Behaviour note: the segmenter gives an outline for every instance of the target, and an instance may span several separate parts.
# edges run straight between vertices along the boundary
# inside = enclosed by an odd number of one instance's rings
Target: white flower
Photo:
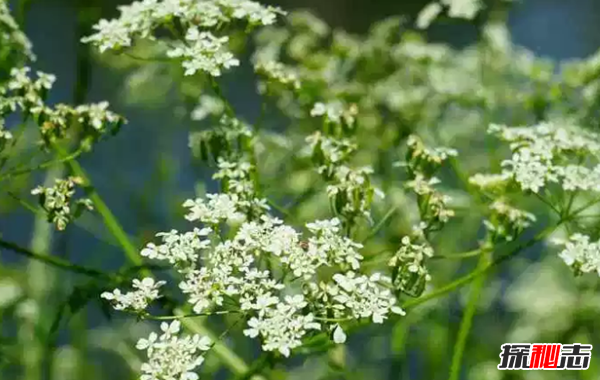
[[[208,95],[201,95],[199,101],[198,106],[192,111],[191,116],[192,120],[204,120],[206,117],[220,115],[224,112],[225,108],[225,104],[220,98]]]
[[[253,1],[243,0],[217,0],[217,3],[223,6],[228,13],[235,19],[246,19],[249,23],[257,25],[263,25],[265,26],[273,24],[276,20],[277,14],[283,14],[285,13],[278,8],[274,7],[265,7],[258,3]]]
[[[198,375],[193,371],[204,362],[203,353],[211,348],[211,339],[198,335],[194,335],[182,337],[178,336],[181,328],[180,322],[176,320],[170,323],[161,323],[162,336],[158,336],[154,331],[147,339],[140,339],[137,343],[136,348],[147,352],[148,360],[141,367],[142,374],[140,380],[165,380],[169,379],[186,380],[194,380],[198,379]]]
[[[431,278],[425,264],[427,259],[433,256],[433,248],[427,243],[412,243],[410,237],[406,236],[403,237],[401,242],[402,244],[400,248],[393,257],[389,260],[388,265],[392,267],[396,267],[401,266],[411,273],[413,273],[423,277],[425,281],[430,281]],[[399,285],[406,285],[402,283]]]
[[[490,220],[484,220],[484,224],[488,230],[497,236],[502,237],[510,242],[526,228],[536,221],[536,217],[531,213],[512,207],[502,199],[498,199],[489,206],[492,213]]]
[[[76,213],[72,208],[72,203],[77,207],[83,207],[90,210],[93,209],[90,199],[84,198],[72,202],[75,193],[76,186],[82,184],[82,179],[78,177],[70,177],[66,179],[55,179],[55,186],[49,187],[38,186],[31,191],[31,194],[38,195],[41,204],[44,210],[47,214],[48,220],[56,225],[56,228],[60,231],[64,230],[69,222],[72,220]]]
[[[326,161],[335,164],[343,162],[357,149],[357,145],[353,142],[347,139],[335,139],[322,134],[321,132],[317,131],[306,138],[306,141],[313,152],[317,147],[325,157]]]
[[[284,65],[280,62],[262,59],[257,61],[254,66],[256,72],[260,75],[262,75],[267,78],[268,82],[275,82],[295,90],[300,89],[301,85],[298,73],[293,69]]]
[[[206,72],[212,76],[217,77],[221,75],[223,69],[228,69],[235,66],[239,66],[240,63],[227,48],[228,37],[217,37],[209,32],[201,32],[196,28],[189,28],[185,37],[189,44],[181,43],[175,48],[167,52],[168,57],[182,57],[185,71],[185,75],[193,75],[199,71]]]
[[[160,297],[159,288],[166,283],[163,281],[156,281],[151,278],[145,278],[141,280],[134,279],[131,286],[136,290],[127,293],[123,293],[118,289],[116,289],[111,292],[105,292],[101,294],[101,297],[111,302],[116,310],[125,310],[127,309],[139,312],[145,310],[150,303]]]
[[[347,337],[343,329],[338,325],[337,324],[334,328],[333,337],[333,341],[337,344],[342,344],[346,342]]]
[[[568,242],[558,241],[556,243],[565,247],[559,254],[559,256],[566,264],[574,269],[576,273],[580,272],[584,273],[595,272],[600,276],[600,241],[594,242],[590,242],[589,236],[577,233],[569,237]]]
[[[442,4],[443,4],[449,7],[448,15],[453,18],[473,19],[481,9],[482,7],[480,0],[440,0]]]
[[[416,24],[419,29],[425,29],[429,27],[431,23],[435,20],[442,11],[442,7],[438,2],[433,2],[425,6],[419,13],[417,19]]]
[[[4,121],[1,117],[0,120],[0,152],[6,142],[13,139],[13,134],[9,131],[4,129]]]
[[[340,101],[332,101],[334,102],[325,103],[319,102],[315,103],[310,113],[311,116],[324,116],[328,122],[338,124],[343,122],[350,126],[354,124],[358,111],[358,107],[354,104],[347,106]]]
[[[141,251],[141,255],[150,259],[165,260],[172,264],[180,263],[184,263],[192,267],[195,265],[199,257],[199,251],[208,248],[210,244],[210,240],[202,240],[201,237],[207,236],[212,232],[210,228],[206,228],[200,229],[196,228],[192,231],[180,234],[175,229],[168,232],[157,233],[156,236],[161,238],[164,244],[158,245],[150,243]]]
[[[421,165],[421,161],[431,164],[439,165],[451,157],[455,157],[458,156],[458,152],[454,149],[445,147],[435,147],[433,148],[425,146],[422,140],[417,135],[410,135],[408,138],[406,143],[409,148],[409,153],[411,157],[409,164],[416,165]]]
[[[155,39],[154,32],[157,28],[173,22],[174,17],[184,27],[186,44],[182,42],[175,48],[167,52],[168,57],[182,57],[186,75],[192,75],[201,70],[213,76],[221,76],[222,70],[239,65],[239,61],[226,48],[228,36],[218,37],[209,29],[243,19],[251,26],[274,24],[277,14],[284,13],[276,7],[265,7],[256,2],[245,0],[209,0],[201,1],[163,0],[141,0],[119,8],[121,16],[112,20],[101,20],[93,28],[97,31],[93,35],[83,38],[82,42],[95,44],[101,52],[111,49],[118,49],[130,47],[136,38]]]
[[[412,180],[407,182],[406,187],[412,189],[416,194],[421,195],[426,195],[431,194],[435,192],[434,186],[442,182],[436,177],[427,178],[421,173],[416,173],[416,177]]]
[[[348,272],[344,274],[338,273],[332,277],[337,287],[330,287],[328,290],[329,294],[335,302],[335,308],[344,314],[349,315],[355,318],[371,318],[374,323],[382,323],[390,313],[405,315],[404,311],[396,304],[397,301],[391,291],[379,283],[386,283],[391,284],[391,279],[378,273],[369,276],[363,275],[358,275],[353,272]]]
[[[330,264],[337,264],[355,270],[359,269],[363,256],[357,251],[364,247],[348,238],[339,235],[340,223],[339,219],[335,218],[331,220],[319,221],[306,224],[309,231],[315,235],[309,239],[307,253],[308,256],[318,257],[320,261],[326,262]]]
[[[591,169],[576,162],[584,155],[597,157],[600,150],[600,135],[574,126],[555,123],[541,123],[535,126],[525,127],[510,127],[492,124],[489,128],[489,132],[508,142],[513,153],[512,158],[503,162],[503,169],[502,176],[514,179],[522,189],[537,192],[549,183],[560,183],[563,190],[568,191],[580,190],[593,191],[600,191],[600,169],[596,167]]]
[[[189,221],[200,221],[207,224],[217,224],[226,221],[233,223],[237,223],[245,218],[244,214],[238,211],[238,198],[236,195],[222,194],[206,194],[207,201],[199,198],[195,200],[188,200],[184,202],[183,207],[189,208],[189,213],[184,217]]]
[[[469,183],[475,186],[484,191],[489,190],[491,191],[503,188],[507,183],[510,178],[505,173],[501,174],[483,174],[479,173],[474,175],[469,178]]]
[[[302,344],[302,339],[308,332],[308,330],[320,330],[320,324],[314,321],[314,317],[311,313],[303,315],[300,310],[307,305],[302,295],[291,297],[286,297],[284,301],[276,304],[275,307],[265,309],[263,313],[250,319],[247,324],[249,328],[244,330],[244,334],[249,337],[254,338],[260,335],[263,339],[263,350],[268,351],[278,351],[283,355],[288,357],[293,349]]]
[[[119,121],[120,117],[114,113],[108,110],[109,103],[106,101],[94,104],[89,104],[78,106],[75,110],[78,114],[78,120],[82,123],[89,123],[92,127],[98,131],[102,131],[105,130],[107,125],[110,125]]]

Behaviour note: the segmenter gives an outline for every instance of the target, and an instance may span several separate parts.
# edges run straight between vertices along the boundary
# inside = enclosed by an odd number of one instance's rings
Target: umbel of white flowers
[[[141,366],[142,374],[139,380],[165,380],[169,379],[188,380],[196,380],[200,377],[193,371],[204,362],[203,353],[211,348],[211,341],[208,337],[203,337],[197,334],[183,337],[179,336],[181,328],[181,323],[176,320],[169,324],[164,321],[160,326],[162,333],[160,336],[155,333],[151,333],[147,339],[141,339],[137,342],[136,349],[146,351],[149,360]]]
[[[584,273],[596,272],[600,277],[600,241],[591,242],[590,237],[579,233],[576,233],[569,237],[568,241],[559,240],[555,240],[555,243],[565,247],[559,254],[559,257],[570,267],[572,268],[576,275]]]
[[[196,313],[203,313],[209,309],[244,313],[248,318],[244,334],[250,337],[261,337],[264,351],[277,351],[286,356],[295,348],[302,344],[302,340],[311,330],[336,329],[336,339],[340,340],[341,328],[337,323],[328,325],[326,316],[333,315],[336,321],[369,318],[375,323],[382,323],[390,313],[403,314],[393,294],[385,285],[391,283],[391,279],[378,273],[370,275],[360,274],[362,257],[359,252],[361,245],[340,234],[340,222],[336,219],[312,222],[306,225],[310,235],[304,244],[301,234],[277,219],[265,214],[257,220],[244,221],[243,206],[237,203],[238,198],[225,193],[184,202],[189,211],[186,218],[191,221],[204,223],[206,227],[182,233],[175,231],[156,234],[163,242],[159,245],[151,243],[141,252],[143,256],[168,262],[184,277],[179,285]],[[159,297],[159,287],[164,284],[147,278],[134,281],[134,292],[124,293],[118,290],[103,294],[104,298],[111,300],[118,310],[126,309],[142,312],[151,301]],[[238,231],[228,239],[218,236],[218,226],[228,222]],[[321,267],[337,268],[326,281],[314,282]],[[260,260],[269,260],[279,268],[275,271],[260,269]],[[226,307],[225,300],[234,301],[236,308]],[[289,281],[285,281],[277,272],[287,273]]]
[[[83,38],[82,42],[95,44],[100,51],[125,49],[132,46],[136,38],[156,39],[154,32],[162,28],[173,33],[171,37],[174,41],[170,44],[171,48],[167,52],[167,56],[182,59],[182,65],[185,70],[185,75],[192,75],[200,71],[216,77],[221,75],[222,71],[241,64],[228,49],[229,36],[218,35],[225,25],[240,21],[246,23],[246,31],[258,26],[270,25],[274,23],[278,14],[284,14],[279,8],[262,5],[256,2],[247,0],[207,0],[203,1],[189,0],[141,0],[120,8],[120,16],[112,20],[102,20],[94,26],[96,34]],[[173,28],[175,19],[182,30]]]

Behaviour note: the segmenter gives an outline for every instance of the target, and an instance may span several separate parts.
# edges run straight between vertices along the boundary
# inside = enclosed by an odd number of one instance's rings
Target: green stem
[[[475,250],[447,255],[435,255],[430,258],[433,259],[447,259],[452,260],[456,259],[457,260],[478,256],[482,253],[482,249],[477,249]]]
[[[50,160],[39,164],[37,166],[16,168],[8,171],[0,175],[0,181],[2,181],[21,175],[30,173],[37,170],[44,169],[48,168],[57,164],[64,163],[75,159],[82,154],[83,150],[81,148],[66,156],[59,159]]]
[[[89,177],[87,173],[75,159],[67,163],[74,175],[82,178],[85,183],[89,186],[87,195],[92,202],[96,210],[100,215],[109,231],[120,245],[129,261],[135,265],[142,265],[143,261],[136,248],[129,238],[129,237],[110,209],[92,186]],[[57,148],[61,154],[64,152]]]
[[[397,211],[399,207],[398,206],[394,206],[394,207],[390,209],[378,223],[372,230],[369,234],[362,242],[363,244],[372,238],[377,235],[377,234],[385,225],[389,220]]]
[[[454,347],[450,371],[449,380],[458,380],[460,376],[462,359],[471,327],[472,327],[472,322],[476,312],[479,299],[486,278],[485,273],[477,278],[476,278],[472,286],[471,292],[460,326],[456,343]],[[487,249],[483,249],[477,267],[480,269],[489,264],[491,250]]]
[[[111,280],[115,278],[114,276],[95,269],[89,268],[72,263],[69,261],[61,258],[57,256],[35,252],[34,251],[20,246],[11,242],[0,239],[0,247],[7,249],[24,256],[58,268],[91,277],[109,279]]]

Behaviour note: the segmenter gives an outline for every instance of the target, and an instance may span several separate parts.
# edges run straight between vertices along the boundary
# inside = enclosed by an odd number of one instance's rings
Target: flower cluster
[[[163,244],[157,245],[150,243],[141,251],[141,255],[150,259],[167,261],[173,265],[185,265],[193,268],[198,261],[198,251],[209,247],[211,243],[209,240],[202,240],[202,237],[209,235],[211,231],[210,227],[201,229],[195,228],[194,230],[181,234],[174,230],[167,232],[156,233],[156,236],[162,239]]]
[[[349,138],[337,138],[316,132],[310,136],[306,138],[312,159],[318,171],[328,183],[327,193],[334,210],[348,222],[353,222],[356,217],[363,216],[370,221],[370,207],[375,194],[384,197],[382,193],[371,184],[371,175],[373,171],[371,167],[353,168],[346,164],[357,147]],[[344,117],[340,114],[336,114],[335,117],[325,116],[328,122],[340,123]]]
[[[358,107],[354,104],[346,106],[340,101],[332,101],[334,102],[325,103],[319,102],[315,103],[310,113],[312,117],[322,116],[326,122],[334,124],[341,124],[348,127],[352,127],[355,123],[358,112]]]
[[[93,43],[102,52],[130,47],[136,38],[156,38],[154,33],[157,29],[164,28],[172,31],[175,39],[179,40],[178,45],[166,53],[170,57],[182,57],[186,75],[192,75],[199,71],[205,72],[212,76],[220,76],[222,71],[234,66],[238,66],[239,62],[228,49],[228,37],[213,34],[225,25],[241,20],[247,23],[248,27],[269,25],[275,22],[277,14],[283,13],[277,8],[263,6],[250,0],[209,0],[205,1],[155,0],[141,0],[120,8],[120,17],[112,20],[102,20],[94,26],[96,33],[81,40],[86,43]],[[174,19],[183,31],[183,38],[179,34],[181,30],[176,30],[172,27]]]
[[[211,225],[216,225],[223,221],[231,223],[241,222],[245,219],[245,215],[239,211],[239,204],[237,195],[223,194],[206,194],[206,201],[200,198],[193,200],[187,200],[183,206],[189,209],[189,213],[184,217],[190,221],[199,221]]]
[[[255,72],[260,76],[264,77],[266,79],[259,83],[259,91],[263,93],[267,92],[270,86],[279,85],[292,90],[299,90],[301,87],[301,83],[299,75],[295,70],[284,65],[283,63],[271,60],[262,60],[258,59],[254,66]]]
[[[317,131],[305,139],[311,150],[311,152],[314,162],[322,165],[317,168],[320,173],[330,177],[335,173],[335,168],[348,160],[351,154],[357,150],[357,145],[349,139],[346,138],[336,139]]]
[[[420,243],[416,241],[412,242],[410,236],[406,236],[402,238],[401,246],[394,256],[389,260],[388,265],[394,268],[393,277],[394,283],[394,287],[399,290],[410,295],[417,296],[421,294],[425,288],[426,282],[430,281],[431,277],[428,270],[425,265],[427,259],[433,256],[433,248],[426,242]]]
[[[111,292],[105,292],[101,294],[101,297],[111,302],[116,310],[128,310],[140,312],[146,309],[150,303],[160,297],[159,288],[166,283],[163,281],[156,281],[152,278],[148,277],[141,280],[135,278],[132,282],[132,287],[137,290],[125,293],[122,293],[119,289],[115,289]]]
[[[254,338],[260,335],[263,339],[263,350],[268,351],[272,351],[276,350],[286,357],[290,355],[292,349],[296,348],[302,344],[302,339],[308,330],[321,330],[321,325],[314,320],[314,316],[310,313],[305,315],[301,313],[302,309],[306,308],[308,304],[302,295],[295,296],[286,296],[284,302],[280,302],[277,298],[272,299],[263,304],[264,308],[258,310],[258,316],[251,318],[248,322],[248,329],[244,330],[244,335]],[[270,302],[274,307],[268,307]]]
[[[198,121],[203,120],[210,116],[215,116],[222,115],[225,110],[225,104],[220,98],[208,95],[202,95],[199,100],[198,105],[194,109],[191,114],[191,118]]]
[[[31,76],[29,67],[18,68],[12,68],[10,78],[4,86],[0,86],[0,116],[19,110],[28,116],[32,116],[40,128],[40,133],[44,143],[48,148],[54,142],[59,139],[65,138],[69,129],[77,125],[81,128],[82,144],[89,149],[89,144],[98,140],[108,132],[115,133],[125,121],[122,117],[108,110],[109,102],[102,102],[95,104],[87,104],[74,107],[64,104],[58,104],[54,106],[48,106],[45,102],[46,95],[53,85],[56,79],[53,75],[37,71],[35,80]]]
[[[182,42],[175,48],[167,52],[168,56],[174,58],[183,58],[182,66],[185,70],[185,75],[193,75],[199,71],[208,73],[214,77],[220,76],[223,71],[235,66],[239,66],[239,60],[234,57],[232,53],[227,50],[226,45],[229,39],[227,36],[221,37],[217,37],[208,32],[200,32],[196,27],[191,27],[187,32],[185,37],[186,43]]]
[[[65,229],[69,222],[78,217],[84,209],[94,210],[90,199],[86,198],[77,199],[74,203],[75,207],[72,207],[73,197],[76,191],[76,186],[84,184],[80,177],[70,177],[66,179],[55,179],[55,186],[49,187],[38,186],[30,192],[38,197],[39,203],[47,215],[48,222],[55,224],[57,229],[61,231]]]
[[[181,233],[174,230],[156,235],[162,240],[161,244],[150,243],[141,251],[144,257],[169,262],[182,277],[179,287],[196,313],[203,313],[214,308],[222,312],[243,312],[247,319],[247,328],[243,332],[250,337],[261,337],[263,350],[276,351],[286,356],[302,343],[303,338],[313,330],[321,330],[320,317],[326,318],[330,312],[343,319],[369,318],[380,324],[390,312],[403,313],[396,305],[396,299],[388,288],[392,279],[380,274],[360,275],[362,256],[359,251],[362,246],[341,234],[341,223],[338,219],[314,221],[305,225],[310,235],[304,240],[299,232],[263,211],[259,217],[243,211],[245,203],[234,193],[208,195],[205,199],[187,200],[184,205],[189,209],[187,220],[206,224],[204,228]],[[111,293],[105,293],[103,297],[114,301],[118,309],[133,309],[141,313],[150,301],[158,297],[157,289],[162,283],[150,283],[145,288],[134,284],[135,292],[122,294],[118,289]],[[248,169],[223,164],[216,176],[225,182],[235,178]],[[241,221],[230,225],[231,232],[223,236],[223,225],[232,219]],[[313,286],[317,278],[323,279],[321,287],[327,291],[319,293]],[[335,268],[335,270],[320,271],[321,268]]]
[[[421,29],[426,29],[443,11],[444,7],[448,7],[448,16],[453,18],[472,19],[479,13],[483,6],[482,1],[480,0],[439,0],[428,4],[425,8],[422,9],[417,18],[417,27]]]
[[[542,123],[531,127],[510,127],[499,125],[490,125],[489,132],[497,136],[502,140],[509,143],[512,153],[512,158],[504,161],[502,176],[513,179],[519,185],[522,190],[536,192],[551,183],[558,183],[564,191],[582,190],[587,191],[600,191],[600,168],[597,163],[600,149],[600,136],[592,132],[573,126],[554,123]],[[591,168],[584,165],[587,157],[596,162],[596,166]]]
[[[577,274],[596,272],[600,277],[600,241],[594,242],[590,242],[590,237],[579,233],[576,233],[569,237],[568,241],[555,241],[555,243],[564,246],[564,249],[559,253],[559,257]]]
[[[456,157],[458,153],[455,149],[444,147],[436,147],[432,148],[425,145],[419,137],[415,135],[410,135],[407,139],[406,143],[408,148],[406,156],[407,157],[406,164],[410,171],[417,173],[430,174],[439,168],[443,163],[445,161],[452,157]]]
[[[388,264],[392,268],[392,282],[395,289],[412,296],[419,296],[425,289],[426,284],[431,278],[426,266],[427,259],[433,256],[433,249],[428,241],[430,234],[439,230],[454,216],[454,211],[449,208],[450,197],[436,190],[435,186],[442,182],[434,174],[447,159],[458,155],[456,150],[444,147],[437,147],[433,148],[426,146],[420,138],[411,134],[407,139],[406,161],[398,165],[405,167],[409,178],[405,186],[416,194],[420,220],[413,228],[412,236],[403,236],[401,246],[393,257],[389,260]]]
[[[221,181],[223,189],[232,197],[237,197],[237,202],[239,209],[247,215],[259,217],[270,209],[265,198],[258,198],[259,195],[256,186],[256,168],[244,159],[232,162],[223,159],[219,159],[218,164],[218,170],[213,176],[213,178]]]
[[[492,241],[500,240],[513,241],[526,228],[536,221],[536,217],[531,213],[515,208],[510,205],[503,199],[497,199],[489,207],[491,214],[489,219],[484,220],[484,224],[491,235],[490,237]]]
[[[246,152],[251,150],[254,142],[254,133],[251,127],[238,119],[224,115],[220,117],[219,122],[215,127],[203,131],[190,133],[189,140],[189,146],[195,156],[205,161],[211,159],[216,162],[223,160],[237,161]]]
[[[181,323],[178,321],[174,321],[169,324],[164,321],[161,325],[162,335],[159,336],[154,332],[149,335],[148,339],[141,339],[137,342],[136,349],[147,351],[148,361],[141,366],[142,373],[141,380],[165,380],[169,379],[188,380],[198,380],[198,375],[193,371],[204,362],[203,352],[208,351],[212,345],[211,339],[196,334],[190,336],[180,337]]]
[[[437,191],[434,186],[441,182],[434,174],[440,168],[443,163],[451,157],[457,156],[457,151],[453,149],[443,147],[429,148],[416,135],[411,135],[407,140],[408,149],[406,155],[406,162],[401,163],[401,166],[406,166],[410,181],[405,185],[417,195],[417,199],[421,220],[424,224],[424,228],[419,229],[427,232],[432,232],[438,230],[454,216],[454,211],[448,207],[451,198]]]
[[[390,313],[404,315],[405,313],[400,307],[396,305],[396,299],[389,288],[388,290],[385,285],[391,285],[391,279],[378,273],[372,274],[371,276],[363,275],[359,275],[351,271],[343,274],[339,273],[333,276],[334,283],[327,288],[328,297],[331,297],[333,313],[336,318],[370,318],[375,323],[382,323]]]

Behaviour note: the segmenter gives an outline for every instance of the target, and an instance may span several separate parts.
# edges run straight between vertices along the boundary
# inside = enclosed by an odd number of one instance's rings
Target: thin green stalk
[[[477,277],[472,285],[471,292],[460,326],[456,343],[454,347],[450,371],[449,380],[458,380],[460,376],[462,359],[474,317],[476,312],[479,299],[486,277],[486,273],[483,273],[481,276]],[[491,251],[488,249],[483,249],[477,267],[480,269],[488,265],[491,257]]]
[[[435,255],[430,258],[434,260],[437,259],[458,260],[460,260],[466,258],[468,258],[478,256],[482,253],[482,249],[475,249],[477,250],[468,251],[454,254],[444,255]]]
[[[22,167],[9,170],[1,175],[0,176],[0,182],[18,176],[30,173],[34,171],[48,168],[52,166],[72,160],[76,158],[81,155],[83,151],[82,149],[79,149],[74,152],[66,156],[59,159],[55,159],[43,162],[35,166]]]
[[[66,162],[73,173],[75,175],[82,178],[86,185],[88,185],[88,196],[95,208],[102,218],[106,227],[120,245],[129,261],[135,265],[142,265],[143,261],[136,248],[129,238],[129,237],[110,209],[92,186],[90,179],[87,173],[76,160]],[[57,148],[62,153],[61,148]]]
[[[109,279],[114,279],[114,276],[95,269],[89,268],[72,263],[69,261],[53,255],[35,252],[33,250],[25,248],[11,242],[0,239],[0,247],[11,250],[16,253],[34,260],[65,270],[91,277]]]
[[[363,244],[372,238],[377,235],[377,234],[385,225],[389,220],[397,211],[399,207],[398,206],[394,206],[394,207],[390,209],[378,223],[371,231],[367,237],[362,241]]]

